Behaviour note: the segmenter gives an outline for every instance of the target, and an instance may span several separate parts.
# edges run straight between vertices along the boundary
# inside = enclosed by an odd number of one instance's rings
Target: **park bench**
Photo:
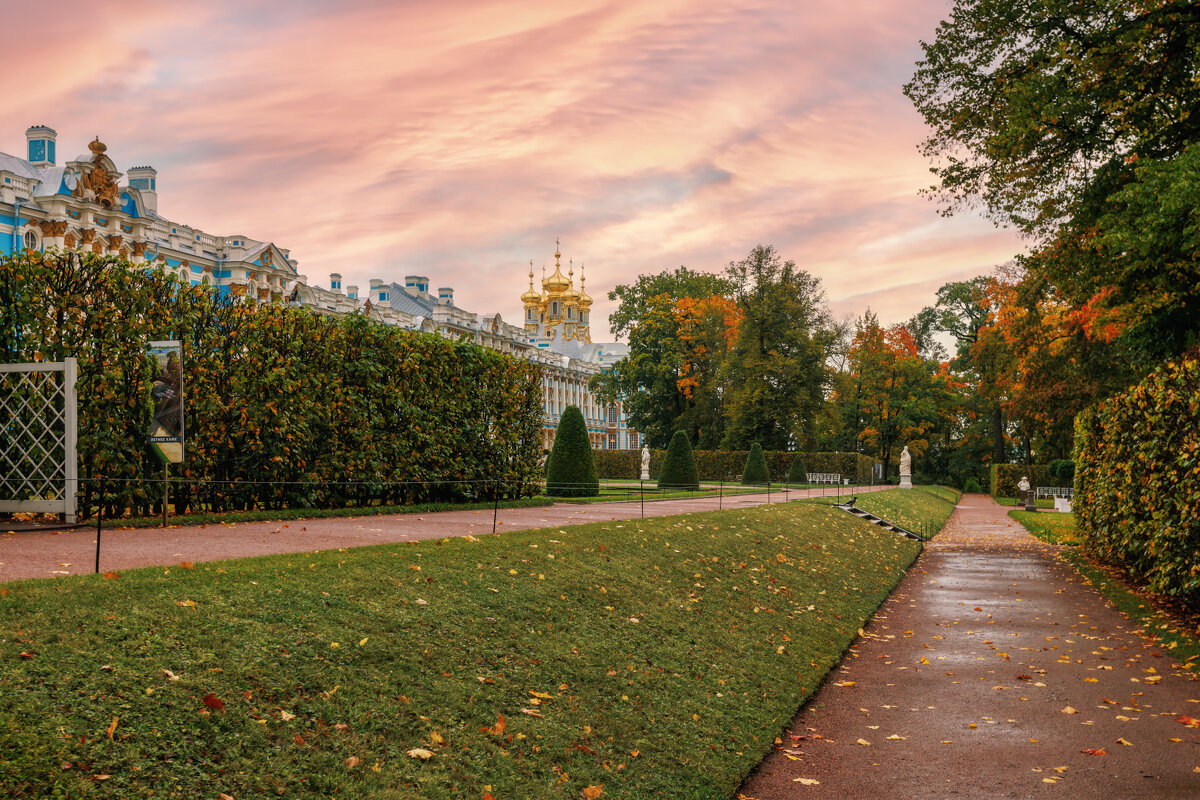
[[[1036,487],[1036,499],[1053,498],[1055,510],[1059,512],[1068,513],[1072,512],[1073,492],[1073,488],[1069,487]]]

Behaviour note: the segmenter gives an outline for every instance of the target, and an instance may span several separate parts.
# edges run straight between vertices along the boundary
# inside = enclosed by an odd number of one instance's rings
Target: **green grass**
[[[1060,553],[1064,559],[1075,567],[1083,577],[1109,599],[1125,615],[1143,627],[1144,632],[1159,639],[1165,652],[1170,658],[1194,670],[1200,667],[1200,640],[1180,623],[1155,608],[1152,602],[1133,592],[1120,581],[1094,564],[1077,548],[1067,548]]]
[[[944,496],[927,491],[893,489],[858,495],[856,503],[857,507],[883,519],[927,538],[932,538],[941,528],[954,510],[955,502]]]
[[[721,495],[754,494],[765,492],[765,488],[744,488],[739,485],[730,485],[721,490],[715,488],[690,491],[686,490],[675,490],[659,491],[654,483],[647,482],[644,496],[646,501],[673,499],[696,499]],[[559,502],[577,503],[636,502],[643,497],[637,484],[627,485],[605,485],[602,481],[600,495],[592,497],[558,498]]]
[[[1035,499],[1035,505],[1037,508],[1054,509],[1054,500],[1050,498]],[[992,497],[999,504],[1005,506],[1017,506],[1018,502],[1017,498],[1007,497]]]
[[[254,796],[388,798],[578,798],[585,786],[602,785],[605,798],[728,798],[827,673],[918,553],[920,546],[825,505],[793,503],[747,509],[449,540],[128,571],[116,579],[88,576],[8,583],[0,589],[0,797],[250,797]],[[405,754],[416,747],[434,753],[427,761]],[[209,695],[225,703],[223,711],[205,709]],[[492,733],[500,717],[507,719],[503,735]]]
[[[1076,537],[1076,519],[1074,513],[1047,513],[1011,510],[1008,515],[1025,527],[1030,533],[1042,541],[1052,544],[1060,544],[1073,545],[1078,543]]]
[[[930,493],[949,501],[954,504],[958,503],[963,493],[956,489],[945,486],[939,486],[922,485],[916,487],[918,490]]]

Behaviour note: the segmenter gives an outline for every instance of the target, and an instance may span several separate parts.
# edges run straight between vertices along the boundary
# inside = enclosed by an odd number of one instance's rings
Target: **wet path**
[[[1200,681],[1172,660],[1169,649],[1146,638],[1055,555],[1057,549],[1033,539],[986,495],[966,495],[941,535],[932,542],[841,665],[782,737],[784,745],[764,761],[740,791],[743,798],[1043,798],[1200,798],[1200,729],[1176,720],[1181,716],[1200,718]]]
[[[391,515],[245,523],[226,523],[181,527],[105,530],[101,537],[100,571],[274,554],[304,552],[467,535],[482,536],[493,532],[493,513],[491,509]],[[499,532],[561,526],[593,522],[746,507],[812,497],[834,498],[883,490],[891,486],[869,486],[796,490],[688,499],[630,501],[583,504],[560,503],[544,507],[499,509],[495,527]],[[95,566],[96,530],[84,528],[54,533],[36,532],[0,533],[0,581],[92,573]]]

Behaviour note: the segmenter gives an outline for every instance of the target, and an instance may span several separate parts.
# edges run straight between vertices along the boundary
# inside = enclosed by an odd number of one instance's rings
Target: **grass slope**
[[[893,489],[858,495],[855,506],[887,521],[928,538],[933,536],[939,531],[955,508],[955,501],[946,496],[927,491]]]
[[[1009,516],[1018,522],[1037,538],[1046,543],[1073,545],[1078,544],[1075,534],[1076,528],[1076,519],[1074,514],[1033,512],[1012,510],[1008,512]]]
[[[0,797],[255,797],[483,798],[578,798],[586,786],[602,786],[604,798],[728,798],[916,557],[919,546],[827,506],[796,503],[749,509],[450,540],[129,571],[117,578],[81,577],[8,583],[0,589]],[[433,754],[427,760],[406,754],[418,747]]]

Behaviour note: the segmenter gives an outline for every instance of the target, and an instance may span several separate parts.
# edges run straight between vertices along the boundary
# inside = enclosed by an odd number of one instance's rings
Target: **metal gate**
[[[77,437],[76,359],[67,357],[63,362],[14,364],[0,364],[0,512],[35,512],[64,514],[67,523],[75,523],[78,474]]]

